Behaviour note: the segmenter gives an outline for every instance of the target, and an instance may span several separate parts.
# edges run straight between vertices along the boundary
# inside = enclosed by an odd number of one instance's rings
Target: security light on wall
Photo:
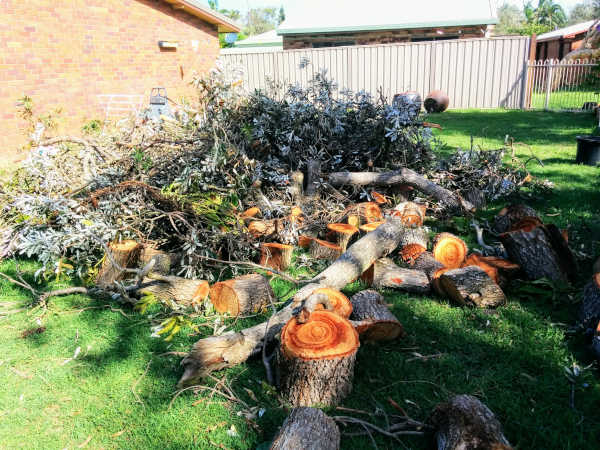
[[[165,49],[177,49],[179,44],[179,42],[175,41],[159,41],[158,44],[160,48]]]

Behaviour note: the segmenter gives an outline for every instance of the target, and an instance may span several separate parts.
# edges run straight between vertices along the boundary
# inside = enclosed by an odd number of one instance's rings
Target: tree
[[[591,0],[587,0],[574,6],[569,16],[569,20],[568,24],[570,25],[592,20],[596,17],[594,4]]]
[[[244,32],[249,36],[266,32],[276,28],[280,16],[281,10],[278,12],[276,8],[254,8],[249,10],[246,16],[246,20]]]
[[[524,5],[524,13],[528,24],[543,25],[550,27],[550,29],[555,29],[564,25],[567,20],[566,15],[562,7],[552,0],[538,0],[538,5],[535,9],[530,1]]]
[[[497,10],[498,23],[495,28],[496,34],[521,34],[515,30],[521,29],[525,22],[525,18],[522,11],[516,6],[504,2]]]
[[[278,25],[280,25],[285,19],[285,12],[283,6],[280,6],[279,12],[279,16]]]

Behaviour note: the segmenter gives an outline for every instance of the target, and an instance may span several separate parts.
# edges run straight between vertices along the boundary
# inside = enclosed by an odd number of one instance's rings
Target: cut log
[[[173,276],[164,276],[157,273],[150,273],[144,279],[142,283],[143,287],[137,293],[141,295],[152,295],[161,300],[168,302],[172,302],[180,306],[186,307],[199,306],[208,298],[210,286],[208,282],[204,280],[187,279]]]
[[[270,304],[271,300],[275,298],[272,290],[267,278],[259,274],[248,274],[229,280],[216,283],[210,288],[210,299],[214,306],[216,311],[220,313],[228,313],[234,316],[249,314],[254,314],[267,308]]]
[[[382,186],[407,185],[421,192],[434,198],[444,206],[454,212],[470,212],[474,210],[473,205],[456,194],[428,180],[410,169],[404,168],[397,171],[384,173],[366,172],[346,172],[330,173],[327,177],[329,183],[334,186],[350,185],[361,186]]]
[[[524,231],[520,230],[504,233],[500,235],[500,239],[506,250],[510,260],[520,265],[527,278],[531,280],[534,280],[546,277],[552,280],[568,281],[568,274],[571,269],[567,269],[552,245],[547,233],[545,227],[539,227],[529,231]]]
[[[252,220],[247,226],[249,232],[254,238],[267,237],[275,235],[277,231],[277,225],[275,220]]]
[[[452,300],[461,305],[474,306],[482,308],[493,308],[502,305],[506,303],[506,298],[501,288],[480,268],[476,266],[470,266],[465,268],[449,270],[441,274],[439,278],[443,290]]]
[[[290,245],[277,243],[261,243],[261,251],[260,264],[280,271],[285,271],[290,266],[294,247]]]
[[[468,250],[466,243],[461,239],[450,233],[439,233],[434,239],[433,249],[432,252],[435,259],[440,262],[446,267],[451,268],[460,268],[465,261]]]
[[[305,323],[299,323],[294,316],[282,329],[280,346],[277,359],[279,388],[283,397],[291,406],[337,406],[351,392],[356,354],[359,346],[358,334],[350,322],[342,317],[330,311],[314,311]]]
[[[512,227],[510,231],[522,230],[523,231],[531,231],[536,228],[543,225],[542,221],[537,217],[530,216],[526,216],[521,219]]]
[[[311,236],[304,235],[300,235],[298,238],[298,246],[302,248],[308,249],[309,248],[311,243],[314,238]]]
[[[389,213],[392,215],[401,218],[402,222],[407,226],[414,227],[421,227],[424,223],[426,211],[426,207],[412,202],[403,202],[394,207],[394,209]]]
[[[400,254],[402,261],[407,264],[412,265],[419,256],[426,251],[426,247],[416,243],[406,245],[401,249]]]
[[[381,221],[383,218],[383,214],[378,204],[374,202],[365,202],[350,206],[346,209],[344,214],[347,218],[347,222],[357,227],[364,224]]]
[[[504,208],[495,216],[492,228],[496,233],[504,233],[510,231],[518,222],[526,217],[534,217],[539,219],[536,211],[532,208],[523,204],[516,204]]]
[[[359,230],[354,226],[348,224],[338,223],[328,224],[327,229],[334,233],[335,239],[338,245],[342,250],[342,252],[345,252],[350,241],[353,235],[355,235]]]
[[[133,268],[137,267],[142,246],[133,240],[125,240],[118,242],[114,242],[107,244],[114,261],[122,268]],[[97,276],[96,283],[100,288],[108,288],[112,286],[114,282],[124,279],[125,273],[114,266],[109,257],[105,255],[103,262]]]
[[[318,259],[325,259],[333,261],[339,257],[343,253],[341,247],[336,244],[318,239],[312,239],[310,246],[310,253],[313,258]]]
[[[375,230],[376,229],[386,221],[378,221],[376,222],[372,222],[361,225],[359,226],[360,230],[367,233]]]
[[[568,242],[561,230],[555,224],[547,224],[543,227],[554,250],[558,256],[558,260],[561,265],[562,270],[566,273],[570,281],[574,281],[577,277],[579,273],[578,270],[578,264],[576,259],[568,245]]]
[[[379,193],[375,191],[372,191],[371,194],[372,199],[379,205],[383,205],[388,203],[388,201],[386,197],[382,194]]]
[[[479,258],[486,263],[494,267],[498,270],[500,276],[504,277],[508,280],[514,279],[519,273],[521,269],[519,265],[505,259],[499,257],[491,256],[480,256]]]
[[[402,241],[400,244],[400,248],[403,248],[409,245],[413,244],[417,244],[425,248],[427,248],[429,241],[429,237],[428,233],[426,229],[421,227],[417,228],[408,227],[404,233],[403,232]]]
[[[389,288],[407,292],[422,294],[427,294],[430,290],[429,280],[425,272],[412,269],[399,268],[390,258],[379,258],[361,277],[364,281],[375,289]]]
[[[352,304],[350,300],[344,294],[339,291],[335,289],[325,287],[317,289],[312,293],[317,295],[322,294],[327,296],[328,302],[331,307],[331,310],[342,317],[349,318],[353,310]],[[325,308],[320,304],[315,305],[315,310],[322,310]]]
[[[579,319],[580,321],[586,329],[591,328],[596,328],[596,326],[600,320],[600,273],[595,273],[592,278],[584,287],[583,292],[583,296],[579,311]]]
[[[487,200],[484,192],[477,188],[471,188],[461,193],[463,198],[467,201],[471,203],[478,211],[485,208],[487,204]]]
[[[340,447],[340,433],[335,421],[327,416],[324,412],[319,409],[308,407],[294,408],[284,422],[279,432],[271,445],[270,450],[290,450],[294,449],[311,450],[338,450]]]
[[[389,341],[402,337],[405,333],[401,324],[395,316],[391,313],[386,304],[383,296],[376,291],[372,290],[364,290],[354,295],[351,299],[353,310],[351,318],[356,323],[356,328],[361,338],[368,342]]]
[[[498,269],[484,261],[479,255],[475,254],[470,254],[466,259],[462,266],[463,267],[475,266],[481,268],[495,283],[499,284],[500,278]]]
[[[328,287],[340,290],[358,278],[376,260],[391,253],[398,245],[406,229],[399,220],[391,219],[375,231],[367,234],[350,246],[346,252],[326,269],[314,278],[319,282],[304,286],[295,295],[293,301],[270,318],[267,326],[262,323],[235,333],[231,332],[218,336],[213,336],[201,339],[195,343],[187,357],[182,360],[184,371],[178,385],[182,387],[192,384],[210,372],[239,364],[261,351],[265,337],[269,340],[276,335],[302,304],[317,288]]]
[[[443,298],[447,298],[448,294],[445,291],[440,279],[441,275],[450,270],[455,270],[448,268],[441,268],[432,273],[430,283],[431,281],[431,287],[436,294]]]
[[[149,246],[143,246],[140,253],[138,264],[138,268],[143,268],[154,259],[154,264],[151,271],[157,273],[164,275],[168,275],[172,266],[175,265],[178,255],[171,253],[167,253]]]
[[[469,449],[492,450],[511,450],[511,445],[504,435],[501,424],[491,410],[477,398],[469,395],[459,395],[454,397],[448,402],[437,405],[427,422],[434,427],[435,439],[438,450],[465,450]]]
[[[292,200],[296,203],[302,203],[303,197],[304,187],[303,189],[304,181],[304,176],[303,172],[299,171],[295,171],[290,174],[290,185],[288,189],[289,192],[292,197]]]
[[[311,160],[307,162],[306,173],[304,177],[305,187],[305,194],[307,197],[311,197],[315,196],[317,192],[317,188],[320,181],[321,163],[317,160]]]
[[[436,272],[440,269],[446,268],[445,266],[434,258],[432,252],[425,251],[418,256],[410,266],[413,269],[420,270],[424,272],[428,277],[431,281]]]

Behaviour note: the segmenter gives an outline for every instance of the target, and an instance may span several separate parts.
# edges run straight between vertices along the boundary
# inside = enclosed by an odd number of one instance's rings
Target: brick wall
[[[88,119],[105,118],[107,102],[114,106],[142,102],[146,105],[151,87],[165,86],[170,98],[193,94],[187,83],[194,71],[203,72],[212,67],[219,52],[218,34],[215,26],[158,0],[0,0],[0,161],[8,162],[18,156],[16,149],[27,141],[23,134],[24,122],[18,117],[16,107],[17,99],[25,95],[32,97],[36,111],[45,111],[58,107],[63,109],[60,121],[60,131],[78,134],[82,123]],[[175,51],[160,51],[158,40],[179,41],[179,48]]]
[[[415,38],[435,39],[443,37],[462,38],[478,38],[485,37],[485,33],[482,33],[482,29],[489,32],[493,29],[493,26],[482,25],[480,26],[456,27],[440,27],[433,29],[409,29],[380,31],[358,32],[354,32],[330,34],[296,35],[284,36],[283,41],[284,50],[306,48],[311,48],[323,43],[336,43],[346,45],[368,45],[410,42]],[[438,30],[442,30],[444,34],[438,34]]]

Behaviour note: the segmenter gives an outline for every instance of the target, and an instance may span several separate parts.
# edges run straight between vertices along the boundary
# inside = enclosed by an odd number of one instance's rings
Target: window
[[[332,42],[327,41],[323,41],[321,42],[313,42],[313,48],[335,47],[344,46],[351,46],[356,45],[354,41],[330,41]]]

